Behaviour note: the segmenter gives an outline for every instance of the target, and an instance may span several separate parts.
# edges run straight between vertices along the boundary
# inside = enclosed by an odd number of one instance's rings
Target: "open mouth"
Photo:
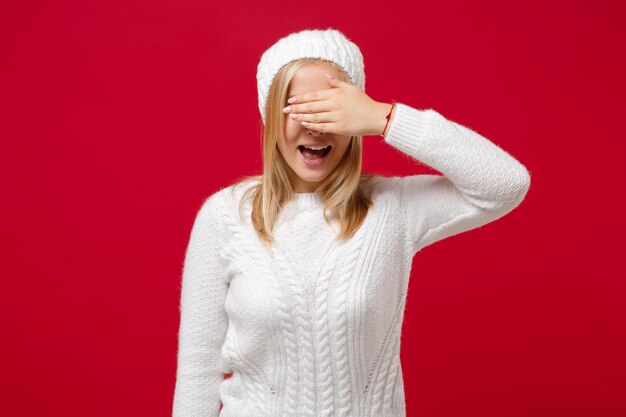
[[[323,166],[327,159],[332,147],[333,146],[329,145],[323,148],[320,146],[315,146],[311,148],[307,146],[301,145],[297,147],[302,156],[302,160],[307,167],[311,168],[315,168]]]
[[[329,145],[323,148],[319,147],[307,147],[303,145],[299,145],[298,148],[305,158],[312,160],[319,159],[325,157],[330,151],[333,146]]]

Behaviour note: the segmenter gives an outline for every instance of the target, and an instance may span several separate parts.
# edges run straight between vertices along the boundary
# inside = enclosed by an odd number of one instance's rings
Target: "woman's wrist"
[[[386,134],[389,130],[389,126],[392,118],[395,113],[395,103],[379,103],[380,105],[379,115],[376,118],[378,126],[377,135],[385,137]]]

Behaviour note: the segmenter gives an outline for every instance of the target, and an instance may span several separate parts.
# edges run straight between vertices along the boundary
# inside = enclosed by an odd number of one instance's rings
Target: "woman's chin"
[[[297,173],[300,180],[305,182],[314,184],[320,182],[326,178],[326,175],[320,175],[319,173],[316,175],[311,175],[308,173]]]

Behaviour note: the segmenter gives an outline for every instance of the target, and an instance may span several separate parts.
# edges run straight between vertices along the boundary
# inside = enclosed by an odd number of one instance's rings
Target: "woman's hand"
[[[283,113],[288,113],[291,118],[302,123],[304,127],[318,131],[350,136],[381,135],[387,123],[386,117],[392,108],[391,104],[377,102],[355,86],[326,74],[328,83],[332,88],[295,96],[287,100],[291,104],[283,109]]]

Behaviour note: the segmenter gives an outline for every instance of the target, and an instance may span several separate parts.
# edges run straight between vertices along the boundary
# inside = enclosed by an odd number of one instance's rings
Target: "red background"
[[[490,2],[390,2],[288,3],[179,1],[82,1],[3,2],[0,12],[0,116],[1,246],[0,315],[2,319],[0,413],[4,416],[170,416],[174,385],[180,273],[194,215],[205,197],[243,175],[260,172],[260,116],[257,109],[256,66],[263,51],[286,33],[313,27],[339,29],[359,45],[365,57],[366,93],[378,101],[399,101],[420,109],[433,108],[448,118],[475,129],[519,159],[531,171],[532,186],[523,204],[502,220],[426,247],[414,260],[401,346],[409,417],[626,416],[626,318],[624,272],[624,146],[625,3],[616,1]],[[403,175],[434,172],[391,149],[378,137],[365,137],[365,170]]]

